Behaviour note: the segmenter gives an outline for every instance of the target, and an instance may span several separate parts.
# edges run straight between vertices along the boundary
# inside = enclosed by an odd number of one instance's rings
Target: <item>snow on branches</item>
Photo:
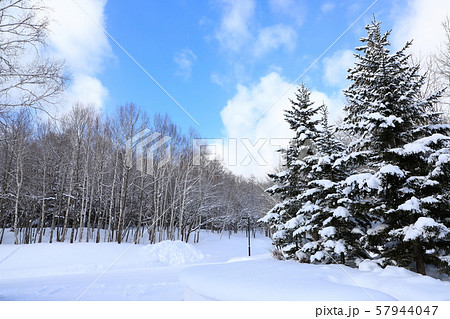
[[[417,272],[425,274],[425,264],[432,264],[444,271],[450,270],[450,246],[450,126],[443,124],[432,110],[432,105],[437,102],[441,91],[424,98],[420,92],[425,78],[418,73],[419,65],[412,65],[406,52],[412,42],[409,42],[398,52],[390,53],[389,32],[381,33],[381,23],[375,21],[366,27],[367,36],[360,39],[364,45],[357,48],[356,63],[347,76],[351,83],[344,93],[347,99],[345,120],[335,130],[328,125],[326,107],[320,120],[316,120],[320,109],[314,106],[304,85],[299,88],[296,101],[291,101],[293,109],[286,111],[286,118],[296,135],[286,150],[284,173],[270,176],[278,186],[269,189],[271,193],[280,195],[282,202],[273,208],[261,221],[267,222],[278,231],[273,242],[285,257],[313,263],[342,263],[353,265],[366,258],[373,258],[384,264],[394,264],[406,267],[415,267]],[[352,139],[347,145],[334,136],[336,131]]]

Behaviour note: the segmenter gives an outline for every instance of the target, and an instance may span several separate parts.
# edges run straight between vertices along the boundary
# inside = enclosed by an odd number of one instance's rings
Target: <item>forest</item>
[[[137,243],[144,234],[153,242],[165,239],[176,239],[188,241],[191,234],[205,228],[215,231],[236,231],[247,222],[241,218],[250,216],[255,222],[272,202],[258,181],[245,179],[234,175],[225,169],[221,163],[203,157],[198,165],[194,161],[193,136],[184,136],[178,127],[166,116],[157,115],[150,121],[144,112],[132,103],[118,108],[116,117],[106,120],[90,108],[77,105],[63,119],[36,123],[27,109],[3,116],[4,121],[1,127],[1,226],[0,242],[5,231],[14,230],[17,243],[28,243],[41,242],[45,231],[49,232],[49,241],[63,241],[70,236],[70,241],[133,241]],[[148,174],[148,169],[139,169],[135,151],[132,166],[127,159],[127,142],[146,128],[172,138],[152,156],[153,174]],[[160,166],[167,149],[170,153],[170,161]]]
[[[216,160],[210,160],[204,152],[201,159],[194,161],[194,139],[200,137],[193,130],[185,133],[165,115],[155,114],[150,116],[141,108],[132,103],[117,107],[115,114],[108,117],[89,105],[75,104],[65,116],[55,117],[49,113],[63,106],[60,97],[67,85],[70,77],[65,70],[63,61],[44,58],[37,52],[46,42],[47,19],[39,14],[43,9],[38,2],[22,1],[2,1],[0,7],[0,244],[6,232],[13,231],[16,244],[74,241],[99,242],[138,242],[145,235],[153,242],[167,239],[188,241],[193,235],[198,242],[200,228],[216,231],[238,231],[250,218],[254,228],[258,220],[274,201],[263,191],[266,187],[258,181],[235,176]],[[135,145],[140,142],[139,136],[144,131],[170,137],[169,141],[157,149],[151,158],[144,158],[144,166],[140,168]],[[35,52],[32,62],[18,59],[27,52]],[[171,160],[163,163],[167,151]],[[17,11],[22,14],[11,14]]]

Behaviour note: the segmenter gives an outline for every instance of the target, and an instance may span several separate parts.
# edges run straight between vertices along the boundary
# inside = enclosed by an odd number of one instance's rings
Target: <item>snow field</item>
[[[375,262],[365,261],[356,269],[338,265],[322,265],[302,264],[292,261],[280,261],[272,259],[270,254],[271,240],[258,234],[256,239],[252,238],[252,257],[247,257],[247,239],[244,234],[233,234],[228,239],[228,232],[221,235],[202,231],[199,244],[188,244],[178,241],[165,241],[152,245],[144,245],[105,243],[64,243],[21,245],[0,244],[0,300],[192,300],[348,300],[450,300],[450,283],[419,275],[398,267],[380,268]]]
[[[314,301],[324,300],[329,301],[388,301],[397,300],[422,301],[426,300],[443,301],[450,301],[450,283],[417,274],[402,268],[389,266],[383,269],[370,260],[361,263],[359,269],[354,269],[340,265],[322,265],[302,264],[292,261],[278,261],[267,258],[255,258],[247,261],[209,265],[194,266],[184,269],[181,274],[181,280],[188,289],[185,292],[185,298],[205,300],[291,300]]]

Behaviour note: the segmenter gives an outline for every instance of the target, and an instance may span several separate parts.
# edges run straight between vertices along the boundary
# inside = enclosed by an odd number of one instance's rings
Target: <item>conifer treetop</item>
[[[358,138],[353,147],[354,151],[369,150],[379,152],[412,141],[414,137],[411,133],[411,128],[420,125],[424,125],[430,119],[426,111],[436,101],[438,93],[425,98],[420,98],[420,88],[424,82],[424,77],[418,73],[419,65],[410,66],[409,61],[410,56],[405,53],[412,42],[408,42],[401,50],[391,54],[389,49],[390,43],[388,39],[390,32],[381,33],[381,22],[374,20],[371,25],[366,26],[368,36],[360,38],[365,45],[355,49],[361,53],[355,54],[356,61],[347,78],[352,81],[351,86],[343,92],[348,101],[344,108],[347,113],[342,129]]]

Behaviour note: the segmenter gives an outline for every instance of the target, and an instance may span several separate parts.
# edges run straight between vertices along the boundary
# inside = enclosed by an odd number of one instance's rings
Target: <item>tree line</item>
[[[195,132],[185,135],[167,116],[155,115],[151,120],[143,110],[131,103],[118,108],[115,115],[106,119],[89,107],[77,105],[61,120],[49,120],[44,123],[37,122],[26,109],[10,113],[2,119],[4,124],[0,128],[0,228],[0,243],[8,229],[14,232],[15,243],[24,243],[64,241],[110,241],[139,243],[145,234],[151,243],[167,239],[188,241],[192,233],[198,241],[199,229],[210,229],[214,231],[236,231],[247,222],[241,218],[249,216],[256,221],[270,204],[270,200],[257,181],[239,177],[226,170],[222,164],[208,158],[208,154],[201,152],[201,159],[193,160],[199,151],[194,151]],[[149,135],[156,132],[162,136],[169,136],[170,140],[143,159],[136,148],[141,133],[146,128]],[[134,146],[130,151],[127,147],[130,143]],[[150,171],[148,165],[154,165]]]

